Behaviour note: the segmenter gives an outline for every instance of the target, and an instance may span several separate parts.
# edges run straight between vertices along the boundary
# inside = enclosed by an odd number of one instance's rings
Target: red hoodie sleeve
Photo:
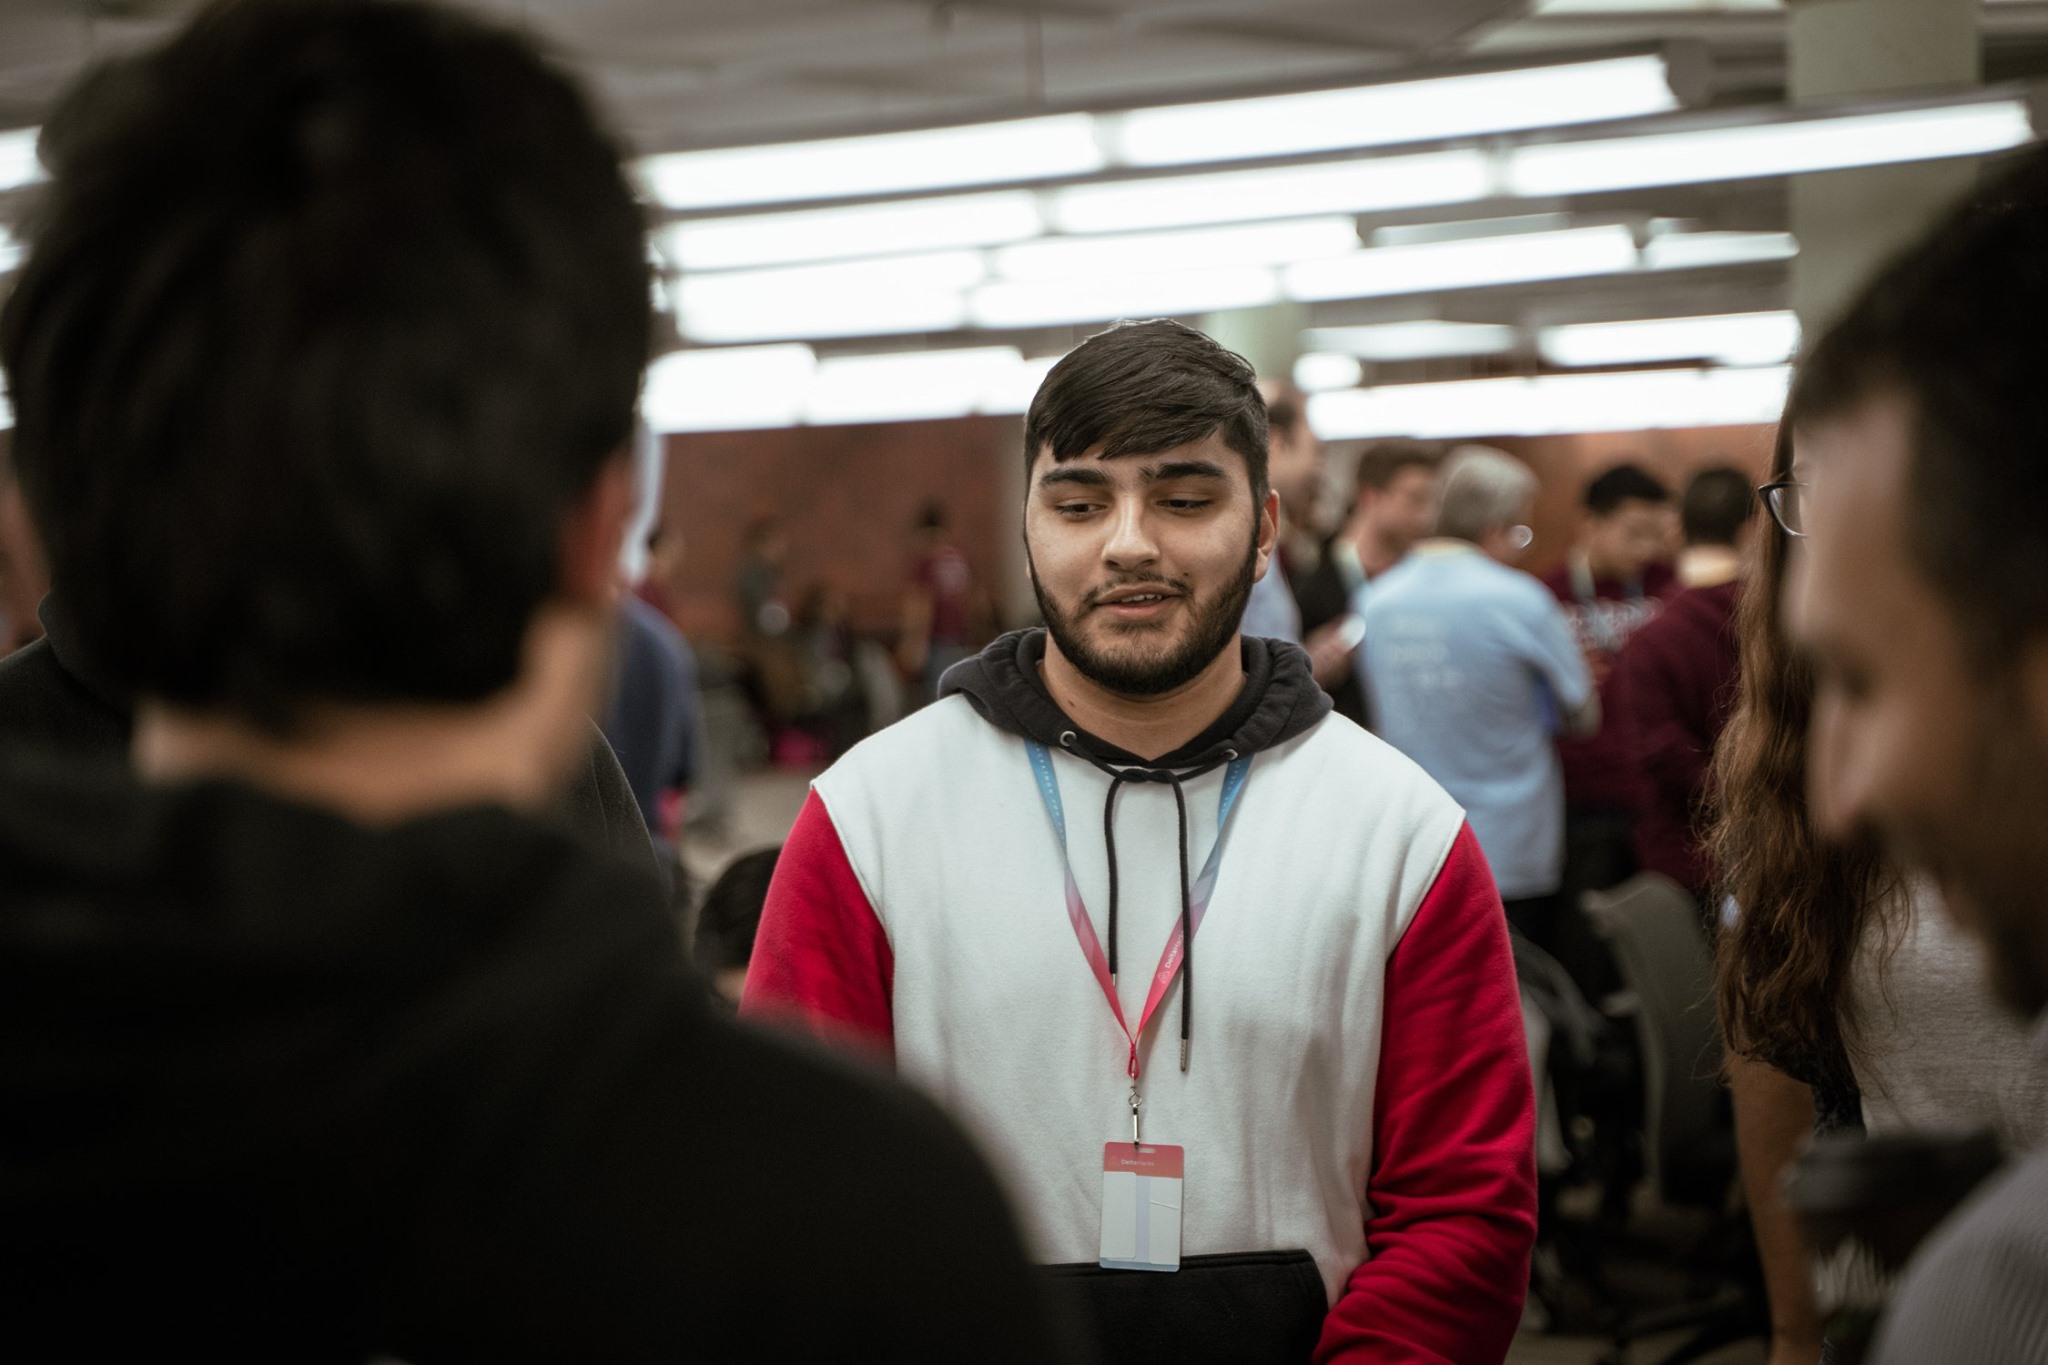
[[[767,896],[748,969],[741,1014],[797,1026],[828,1040],[893,1054],[893,953],[883,926],[851,866],[827,809],[814,790],[807,800],[781,852]]]
[[[1533,1089],[1516,980],[1501,901],[1478,843],[1467,825],[1387,966],[1384,1034],[1376,1093],[1373,1168],[1368,1183],[1367,1260],[1355,1270],[1326,1320],[1314,1361],[1362,1365],[1480,1365],[1505,1359],[1526,1297],[1536,1218]]]

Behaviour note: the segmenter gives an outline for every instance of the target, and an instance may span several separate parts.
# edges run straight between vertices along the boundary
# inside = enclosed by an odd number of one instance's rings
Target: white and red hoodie
[[[1194,771],[1232,752],[1254,756],[1231,820],[1214,894],[1195,940],[1191,1061],[1179,1069],[1178,981],[1159,1008],[1141,1047],[1145,1141],[1185,1146],[1183,1278],[1208,1255],[1307,1252],[1324,1294],[1315,1361],[1500,1362],[1520,1318],[1535,1224],[1532,1084],[1504,916],[1490,873],[1459,807],[1411,761],[1330,709],[1297,647],[1245,639],[1246,688],[1231,710],[1181,752],[1147,763],[1078,731],[1048,697],[1037,674],[1046,638],[1039,630],[1007,636],[948,675],[944,699],[860,745],[818,780],[783,852],[757,939],[744,1006],[750,1013],[798,1017],[821,1035],[865,1037],[969,1125],[1008,1180],[1042,1261],[1093,1264],[1099,1248],[1102,1144],[1130,1134],[1125,1043],[1066,915],[1062,855],[1030,766],[1026,738],[1046,745],[1062,792],[1073,873],[1100,936],[1111,878],[1102,815],[1112,779],[1094,762]],[[1179,818],[1169,785],[1123,784],[1114,801],[1123,1010],[1134,1025],[1180,907]],[[1188,863],[1199,868],[1215,840],[1223,768],[1185,782]]]

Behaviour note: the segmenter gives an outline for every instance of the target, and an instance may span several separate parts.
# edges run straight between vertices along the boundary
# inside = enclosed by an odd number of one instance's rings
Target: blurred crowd
[[[1501,448],[1385,440],[1333,471],[1298,392],[1181,322],[1123,322],[1079,343],[1047,373],[1023,423],[1019,530],[1036,620],[999,622],[982,546],[935,500],[902,526],[890,627],[856,631],[844,582],[790,580],[791,532],[773,515],[746,524],[726,635],[688,637],[689,552],[636,405],[653,335],[641,207],[578,85],[519,33],[416,0],[208,5],[167,45],[97,69],[46,124],[33,237],[0,316],[0,352],[15,416],[0,485],[0,1334],[22,1359],[1175,1361],[1503,1361],[1519,1329],[1694,1333],[1673,1361],[1756,1337],[1777,1364],[2037,1361],[2048,1355],[2048,1062],[2039,1051],[2048,991],[2048,412],[2037,381],[2048,300],[2048,154],[2024,153],[1874,279],[1804,355],[1767,470],[1710,459],[1669,483],[1635,459],[1575,474],[1572,543],[1535,575],[1538,473]],[[727,820],[740,771],[764,762],[816,775],[785,842],[730,858],[699,895],[678,846]]]

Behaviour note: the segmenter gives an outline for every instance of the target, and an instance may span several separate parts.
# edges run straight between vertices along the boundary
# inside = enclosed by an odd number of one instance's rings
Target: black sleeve
[[[593,721],[589,725],[589,750],[561,798],[560,810],[573,832],[594,850],[622,858],[643,872],[658,872],[649,831],[618,758],[600,728]]]

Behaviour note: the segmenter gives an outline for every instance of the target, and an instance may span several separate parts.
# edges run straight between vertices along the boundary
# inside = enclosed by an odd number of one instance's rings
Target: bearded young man
[[[1932,878],[1951,913],[1984,941],[1990,986],[2021,1018],[2038,1020],[2048,1005],[2048,596],[2048,397],[2040,382],[2048,356],[2041,319],[2048,306],[2048,157],[2034,151],[1993,182],[1876,280],[1804,361],[1788,410],[1802,483],[1777,495],[1792,500],[1787,525],[1802,532],[1786,589],[1787,628],[1811,661],[1816,681],[1807,783],[1815,822],[1830,835],[1877,834],[1899,865]],[[1918,1254],[1883,1326],[1875,1358],[1887,1365],[2002,1365],[2048,1357],[2048,1155],[2036,1151],[1981,1191]]]
[[[758,937],[746,1008],[800,1017],[821,1033],[865,1039],[969,1122],[1011,1182],[1042,1259],[1071,1270],[1091,1300],[1106,1358],[1122,1361],[1502,1360],[1519,1317],[1534,1226],[1531,1084],[1501,903],[1461,810],[1412,763],[1331,710],[1298,647],[1239,634],[1245,596],[1269,563],[1277,508],[1265,482],[1266,411],[1243,360],[1177,323],[1125,324],[1088,340],[1052,370],[1027,415],[1024,541],[1046,628],[1008,635],[948,675],[942,701],[865,743],[819,779],[783,853]]]

